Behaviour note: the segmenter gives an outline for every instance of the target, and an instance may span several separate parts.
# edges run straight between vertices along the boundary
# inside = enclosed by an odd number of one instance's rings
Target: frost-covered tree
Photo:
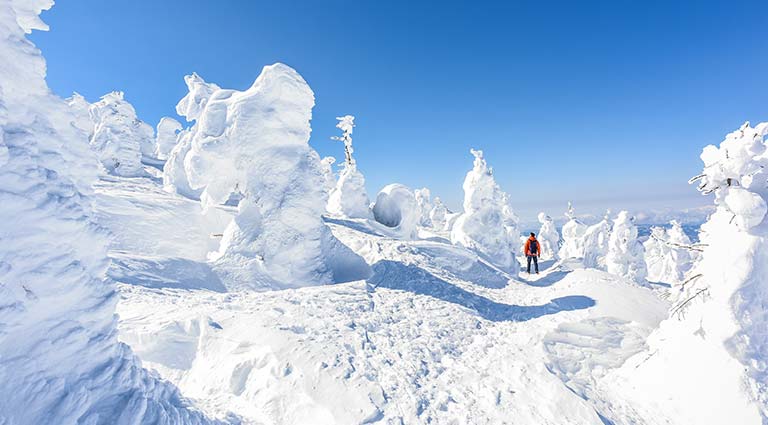
[[[336,179],[333,170],[333,165],[336,161],[335,157],[329,156],[322,158],[321,162],[324,180],[324,185],[325,191],[329,196],[336,186]]]
[[[352,135],[354,127],[354,116],[346,115],[336,119],[340,122],[336,126],[343,131],[342,136],[335,136],[331,139],[343,141],[345,150],[345,159],[335,187],[331,192],[328,200],[327,209],[330,214],[351,218],[370,218],[369,198],[366,191],[364,175],[357,168],[356,162],[353,156]]]
[[[453,243],[476,251],[498,266],[509,269],[516,263],[515,253],[517,252],[519,243],[519,233],[517,229],[517,219],[509,205],[507,194],[503,192],[495,181],[492,171],[487,164],[482,151],[472,149],[470,153],[474,156],[473,169],[467,173],[463,186],[464,192],[463,212],[456,220],[451,231],[451,239]]]
[[[673,284],[683,282],[687,273],[690,269],[696,252],[689,239],[678,222],[673,220],[669,231],[661,227],[652,227],[650,237],[644,242],[645,252],[645,259],[648,270],[648,280],[655,282],[663,282]]]
[[[167,160],[170,153],[177,143],[177,135],[182,129],[182,125],[176,120],[170,117],[162,117],[157,126],[155,146],[155,154],[158,159]]]
[[[46,64],[39,51],[25,36],[34,29],[48,29],[37,15],[52,5],[51,0],[0,1],[0,353],[0,422],[6,424],[196,424],[206,422],[201,413],[189,409],[176,388],[144,370],[128,346],[118,341],[115,312],[118,296],[113,284],[105,276],[108,262],[103,229],[98,228],[92,208],[92,188],[101,170],[96,155],[89,146],[89,125],[83,121],[82,103],[79,110],[52,94],[45,81]]]
[[[572,258],[582,258],[584,255],[584,237],[587,226],[582,223],[576,218],[574,209],[570,201],[565,215],[568,220],[562,228],[562,244],[559,253],[559,258],[563,259]]]
[[[445,230],[446,225],[447,221],[447,216],[449,212],[446,206],[444,205],[439,197],[434,197],[434,205],[429,215],[433,228],[437,230]]]
[[[192,91],[178,104],[177,111],[197,121],[185,136],[190,138],[188,152],[183,160],[184,173],[192,190],[200,190],[200,202],[205,209],[224,204],[235,194],[240,197],[237,215],[224,232],[219,251],[212,258],[226,285],[259,289],[294,287],[330,283],[335,278],[331,260],[340,244],[322,221],[327,199],[324,190],[323,168],[320,157],[308,144],[314,95],[304,79],[292,68],[279,63],[264,68],[252,86],[244,91],[216,89],[194,76],[187,78]]]
[[[584,252],[584,267],[606,270],[605,258],[607,254],[609,246],[609,241],[612,225],[610,219],[610,210],[608,210],[601,221],[588,227],[584,235],[584,242],[583,246]]]
[[[431,200],[431,191],[427,188],[422,188],[414,190],[414,196],[415,196],[420,215],[419,224],[424,227],[430,227],[432,226],[430,214],[433,208]]]
[[[122,176],[136,176],[145,174],[141,161],[143,157],[151,157],[154,152],[154,129],[137,118],[136,113],[132,105],[124,100],[123,92],[113,92],[103,96],[98,102],[90,105],[90,115],[94,125],[94,131],[90,143],[107,172]]]
[[[670,222],[670,227],[667,231],[668,242],[672,247],[676,256],[676,261],[680,273],[682,273],[681,277],[690,270],[694,262],[698,260],[701,247],[694,245],[689,237],[685,232],[681,224],[675,219]]]
[[[556,260],[558,255],[560,240],[560,236],[551,217],[542,212],[538,213],[538,220],[541,226],[537,235],[537,238],[541,245],[541,258],[545,260],[553,259]]]
[[[613,227],[608,242],[608,251],[605,258],[606,269],[609,273],[629,279],[638,282],[644,282],[647,275],[647,270],[644,255],[644,250],[643,246],[638,239],[638,230],[633,219],[627,211],[621,211],[614,220]]]

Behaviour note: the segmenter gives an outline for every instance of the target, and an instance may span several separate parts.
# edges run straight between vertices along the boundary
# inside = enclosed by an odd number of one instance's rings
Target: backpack
[[[533,239],[535,240],[531,240],[529,246],[529,252],[532,254],[537,254],[538,252],[538,244],[537,240]]]

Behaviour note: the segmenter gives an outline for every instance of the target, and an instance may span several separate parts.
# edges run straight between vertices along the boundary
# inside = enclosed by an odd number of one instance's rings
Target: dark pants
[[[532,259],[535,266],[535,270],[537,274],[539,272],[538,263],[538,256],[534,255],[528,255],[527,258],[527,272],[530,273],[531,271],[531,260],[532,262]]]

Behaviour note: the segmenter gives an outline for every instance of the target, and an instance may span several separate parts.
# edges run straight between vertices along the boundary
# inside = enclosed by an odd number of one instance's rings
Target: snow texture
[[[509,270],[517,262],[515,255],[519,247],[519,233],[517,229],[518,220],[508,203],[508,195],[501,190],[493,177],[492,170],[488,167],[482,151],[472,149],[470,153],[474,156],[473,169],[467,173],[463,186],[464,193],[463,212],[456,220],[451,231],[451,239],[453,243],[476,251],[498,266]]]
[[[537,239],[541,245],[541,250],[540,257],[544,260],[558,260],[557,256],[560,244],[560,236],[551,217],[542,212],[538,213],[538,220],[541,226],[537,235]]]
[[[182,125],[174,119],[169,117],[162,117],[157,126],[155,149],[155,155],[158,159],[167,160],[171,152],[177,143],[177,135],[182,129]]]
[[[584,258],[584,237],[586,233],[587,227],[576,218],[573,205],[569,202],[565,215],[568,220],[563,226],[561,230],[562,234],[562,244],[559,253],[560,259],[577,258]]]
[[[0,99],[0,211],[0,387],[0,423],[9,424],[125,424],[146,423],[169,424],[206,422],[201,414],[188,408],[176,388],[144,370],[128,346],[117,341],[115,310],[117,299],[115,288],[103,278],[107,263],[104,230],[95,224],[91,206],[91,188],[100,171],[97,159],[90,149],[87,134],[77,123],[81,117],[63,100],[52,95],[45,82],[45,63],[40,53],[24,36],[32,29],[46,29],[36,14],[52,6],[52,1],[0,1]],[[113,121],[102,129],[118,124]]]
[[[599,222],[588,227],[585,232],[583,245],[584,253],[584,266],[602,270],[606,270],[605,258],[608,252],[610,235],[612,227],[610,219],[610,211],[607,211],[603,219]]]
[[[396,234],[405,239],[412,239],[417,237],[417,228],[420,218],[420,210],[413,192],[406,186],[399,184],[391,184],[384,187],[378,194],[372,210],[375,220],[379,223],[391,229]]]
[[[605,258],[606,270],[610,273],[640,283],[644,282],[647,276],[647,269],[644,257],[644,250],[643,246],[638,239],[638,230],[634,223],[634,219],[630,217],[628,211],[620,211],[614,221],[613,226],[608,242],[608,251]]]

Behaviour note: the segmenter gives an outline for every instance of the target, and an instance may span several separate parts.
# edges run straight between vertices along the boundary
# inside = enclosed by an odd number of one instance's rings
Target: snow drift
[[[508,195],[501,190],[493,177],[492,170],[488,167],[482,151],[472,149],[471,152],[474,156],[473,169],[467,173],[463,186],[464,192],[463,213],[456,219],[451,232],[451,239],[453,243],[476,251],[485,256],[492,262],[501,267],[510,269],[516,261],[515,254],[519,247],[519,233],[517,229],[517,219],[508,203]]]
[[[117,342],[115,317],[116,291],[103,279],[107,263],[103,230],[93,222],[90,198],[92,184],[100,171],[96,157],[90,150],[87,132],[77,125],[79,117],[66,102],[52,95],[45,82],[45,63],[39,51],[24,36],[34,29],[47,29],[37,14],[51,6],[52,1],[35,0],[23,2],[0,2],[0,170],[0,312],[0,416],[0,424],[84,423],[134,424],[139,423],[176,424],[206,422],[200,414],[188,408],[176,389],[145,371],[127,346]],[[106,135],[117,128],[111,119],[121,117],[120,106],[114,115],[102,115],[118,98],[112,97],[96,107],[104,121],[99,132]],[[136,171],[122,162],[118,172]]]

